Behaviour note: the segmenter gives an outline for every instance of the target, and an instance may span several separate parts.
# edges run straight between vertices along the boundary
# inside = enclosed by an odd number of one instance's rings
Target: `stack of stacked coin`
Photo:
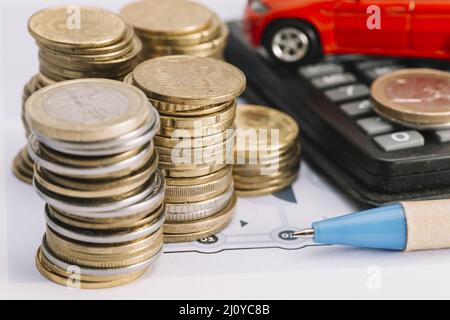
[[[374,103],[374,109],[380,116],[393,123],[402,126],[421,130],[430,129],[439,129],[450,128],[450,73],[432,69],[406,69],[392,72],[385,75],[377,79],[373,84],[371,90],[372,99]]]
[[[32,78],[24,90],[24,102],[34,92],[43,87],[57,81],[82,78],[108,78],[122,80],[125,75],[133,70],[137,63],[142,47],[140,40],[134,33],[133,28],[127,25],[120,16],[105,10],[91,7],[79,6],[67,6],[46,9],[35,14],[29,19],[28,27],[30,34],[34,37],[39,48],[40,73]],[[31,183],[32,174],[26,164],[20,152],[15,161],[14,170],[21,179]],[[28,137],[28,124],[24,121],[25,129]],[[22,119],[27,118],[22,113]]]
[[[168,56],[151,59],[140,64],[126,80],[142,89],[161,115],[161,130],[155,139],[155,144],[160,156],[159,166],[165,174],[167,183],[166,202],[168,217],[164,228],[165,242],[180,242],[196,240],[216,233],[226,227],[233,215],[236,203],[232,181],[232,168],[226,163],[231,163],[233,154],[235,112],[236,108],[236,97],[242,93],[245,87],[245,77],[240,70],[229,64],[216,59],[187,56]]]
[[[300,162],[300,145],[298,141],[299,127],[295,120],[287,114],[268,107],[253,105],[241,105],[237,107],[236,123],[237,129],[235,151],[235,164],[233,168],[233,175],[236,192],[239,196],[257,196],[269,194],[282,190],[294,182],[298,175]]]
[[[102,79],[82,79],[60,82],[49,86],[33,94],[26,103],[27,119],[32,132],[29,138],[28,151],[35,163],[33,184],[37,192],[46,202],[45,214],[47,230],[37,254],[36,265],[44,276],[60,284],[91,288],[108,287],[128,282],[140,276],[146,272],[160,253],[163,243],[163,226],[165,219],[165,180],[163,174],[157,170],[158,157],[154,147],[153,139],[160,126],[158,113],[150,104],[144,93],[135,87],[119,81]]]
[[[125,7],[121,10],[121,15],[128,23],[134,27],[136,33],[140,38],[143,44],[142,58],[143,60],[158,56],[171,55],[190,55],[223,59],[223,53],[227,40],[229,31],[225,23],[222,22],[218,16],[205,7],[197,3],[183,0],[167,0],[163,1],[155,0],[133,2]]]

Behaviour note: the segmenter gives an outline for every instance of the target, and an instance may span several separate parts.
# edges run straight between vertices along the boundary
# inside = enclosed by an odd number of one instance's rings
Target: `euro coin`
[[[448,127],[450,122],[450,73],[431,69],[407,69],[405,70],[400,70],[389,73],[377,79],[373,84],[371,90],[371,95],[374,102],[374,109],[379,115],[389,120],[411,128],[428,129]]]

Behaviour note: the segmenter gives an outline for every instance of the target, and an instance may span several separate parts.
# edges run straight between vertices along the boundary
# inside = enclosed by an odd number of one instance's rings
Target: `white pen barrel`
[[[443,200],[417,201],[401,202],[405,212],[407,227],[407,242],[406,251],[422,250],[435,249],[450,248],[450,199]]]

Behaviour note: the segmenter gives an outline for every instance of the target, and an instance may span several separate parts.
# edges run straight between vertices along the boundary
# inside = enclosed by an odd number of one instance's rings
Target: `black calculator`
[[[244,96],[249,103],[265,104],[287,112],[299,122],[304,153],[308,161],[329,176],[336,184],[353,197],[365,203],[380,204],[404,200],[450,198],[450,130],[422,131],[405,128],[388,122],[376,115],[372,108],[370,97],[370,85],[377,77],[398,69],[423,67],[450,71],[450,61],[422,60],[398,58],[380,58],[354,55],[330,56],[312,64],[289,70],[266,59],[262,54],[249,45],[239,23],[230,23],[230,37],[226,53],[226,59],[241,69],[247,75],[248,87]]]

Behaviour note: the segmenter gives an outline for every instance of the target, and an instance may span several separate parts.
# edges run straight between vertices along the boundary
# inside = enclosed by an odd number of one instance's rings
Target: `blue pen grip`
[[[407,238],[407,225],[403,206],[399,204],[395,204],[367,210],[351,214],[316,222],[312,226],[315,232],[314,241],[318,243],[343,245],[382,249],[403,250],[406,248]]]

